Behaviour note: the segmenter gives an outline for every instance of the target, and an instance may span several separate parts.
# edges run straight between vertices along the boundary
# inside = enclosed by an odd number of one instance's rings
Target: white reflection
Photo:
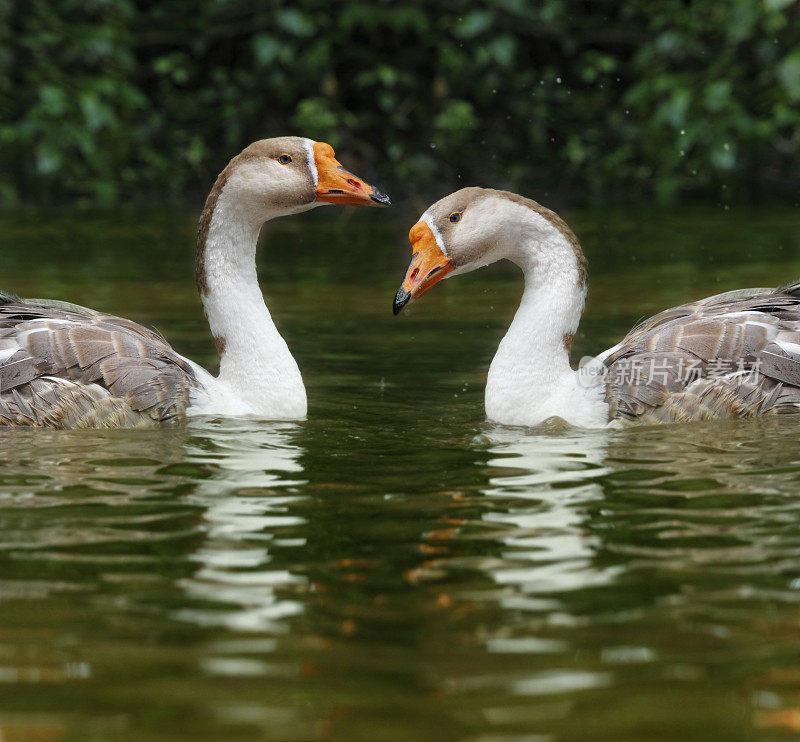
[[[542,593],[573,590],[606,584],[613,580],[619,569],[598,567],[594,558],[601,541],[584,527],[584,509],[589,502],[601,499],[603,491],[595,479],[610,470],[603,466],[607,448],[607,433],[603,431],[530,432],[498,427],[487,435],[493,446],[488,450],[495,456],[487,463],[490,468],[509,470],[491,477],[485,495],[503,499],[503,509],[483,515],[485,520],[509,525],[509,534],[499,539],[510,548],[502,555],[507,565],[490,571],[498,584],[518,586],[524,593]]]
[[[280,529],[302,524],[304,519],[286,513],[291,504],[302,498],[291,490],[304,482],[299,460],[302,450],[291,440],[299,427],[291,423],[264,423],[245,420],[229,420],[190,427],[194,436],[187,445],[187,462],[205,465],[212,472],[210,477],[198,481],[188,501],[203,506],[205,541],[191,556],[201,564],[192,577],[182,581],[181,585],[189,597],[201,603],[208,602],[210,607],[182,609],[178,615],[185,620],[208,625],[220,625],[240,630],[282,631],[281,620],[302,610],[299,602],[279,598],[275,593],[282,587],[303,582],[305,578],[271,566],[270,548],[281,542]],[[291,545],[303,545],[304,539],[292,538]]]

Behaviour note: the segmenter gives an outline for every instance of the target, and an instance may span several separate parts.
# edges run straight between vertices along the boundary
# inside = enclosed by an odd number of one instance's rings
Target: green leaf
[[[62,162],[61,152],[51,143],[43,142],[35,149],[35,156],[36,168],[38,172],[44,175],[48,175],[57,172],[61,166]]]
[[[566,150],[569,160],[574,164],[580,164],[586,159],[586,150],[581,138],[576,135],[570,135],[567,140],[566,145]]]
[[[492,40],[486,47],[496,63],[502,67],[508,67],[513,64],[516,52],[516,42],[512,36],[504,35]]]
[[[42,85],[39,90],[39,95],[43,110],[51,115],[58,116],[64,114],[67,106],[67,97],[64,91],[52,85]]]
[[[454,35],[458,38],[467,39],[471,39],[486,31],[492,25],[493,17],[493,13],[489,11],[472,11],[462,18],[456,26],[454,30]]]
[[[309,16],[293,9],[286,9],[276,12],[276,22],[279,27],[295,36],[304,37],[312,36],[315,32],[316,28]]]
[[[732,86],[730,80],[721,80],[708,85],[705,91],[705,102],[706,108],[710,111],[719,111],[723,109],[729,101],[731,96]]]
[[[712,149],[710,155],[711,161],[714,166],[721,170],[732,170],[736,163],[736,152],[734,146],[727,142],[722,142],[715,145]]]
[[[777,69],[777,76],[792,101],[796,101],[800,100],[800,49],[797,49],[782,60]]]
[[[265,34],[259,34],[254,37],[252,43],[253,50],[256,61],[262,66],[268,66],[277,58],[281,47],[280,43],[272,36]]]
[[[320,98],[309,98],[299,102],[292,118],[292,125],[306,136],[330,141],[333,145],[336,141],[331,141],[338,128],[338,120],[336,114],[330,109],[327,100]]]
[[[435,118],[434,125],[438,132],[442,133],[444,141],[451,140],[463,141],[467,135],[477,129],[479,123],[471,103],[464,100],[451,100],[446,103],[442,110]]]
[[[85,92],[80,94],[79,99],[79,104],[85,120],[87,128],[92,131],[97,131],[109,124],[114,120],[114,115],[110,108],[104,104],[92,92]]]

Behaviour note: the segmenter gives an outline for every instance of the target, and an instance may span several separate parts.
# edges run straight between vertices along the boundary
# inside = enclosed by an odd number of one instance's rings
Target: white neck
[[[560,417],[573,424],[590,426],[604,423],[603,402],[579,385],[577,373],[570,366],[569,347],[583,311],[586,291],[575,251],[565,236],[544,217],[527,207],[514,204],[515,219],[524,220],[524,228],[514,231],[514,237],[504,256],[519,265],[524,274],[525,287],[519,308],[491,363],[487,381],[485,401],[487,417],[500,423],[514,425],[536,425],[551,417]]]
[[[206,239],[204,261],[205,291],[200,292],[211,330],[220,350],[219,392],[234,412],[268,417],[294,419],[304,417],[307,409],[306,396],[300,371],[285,342],[278,331],[265,304],[257,279],[255,255],[260,228],[266,219],[237,197],[230,180],[220,193],[212,215]]]

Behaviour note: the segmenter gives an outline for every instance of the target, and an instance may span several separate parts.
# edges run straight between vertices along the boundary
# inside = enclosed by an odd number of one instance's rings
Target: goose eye
[[[291,163],[293,159],[291,155],[287,154],[283,154],[278,157],[278,159],[280,163],[285,165]]]
[[[463,215],[459,212],[454,212],[449,215],[449,221],[452,223],[456,223],[460,221],[462,216]]]

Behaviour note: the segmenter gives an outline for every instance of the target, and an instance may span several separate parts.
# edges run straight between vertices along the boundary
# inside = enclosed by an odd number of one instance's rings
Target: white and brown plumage
[[[267,311],[256,277],[255,252],[260,228],[266,220],[329,203],[388,205],[388,197],[341,168],[330,145],[297,137],[283,137],[253,142],[221,172],[207,200],[198,230],[196,260],[197,283],[220,357],[220,375],[216,377],[174,351],[163,337],[129,320],[61,302],[25,299],[0,291],[0,424],[68,428],[91,427],[129,427],[180,422],[196,414],[235,415],[251,414],[267,418],[296,419],[306,415],[306,395],[299,369]]]
[[[0,424],[51,427],[130,427],[147,420],[173,422],[182,418],[189,403],[190,390],[197,385],[197,377],[191,365],[174,351],[162,337],[133,322],[66,303],[22,299],[0,291]]]
[[[620,343],[573,371],[568,354],[584,307],[587,277],[586,262],[575,235],[557,215],[535,202],[512,193],[468,187],[434,203],[411,229],[412,261],[394,301],[395,313],[443,278],[470,271],[504,258],[514,261],[524,272],[525,287],[519,308],[490,366],[485,397],[487,417],[503,424],[535,425],[555,416],[580,426],[601,426],[616,421],[648,424],[800,412],[800,282],[774,289],[752,289],[730,292],[668,310],[638,325]]]

